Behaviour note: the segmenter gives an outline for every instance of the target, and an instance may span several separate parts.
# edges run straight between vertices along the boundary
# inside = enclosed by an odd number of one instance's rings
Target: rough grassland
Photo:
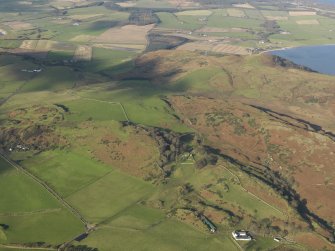
[[[121,107],[118,103],[109,103],[97,100],[90,100],[83,98],[63,103],[70,109],[71,113],[67,115],[67,119],[71,121],[84,121],[90,119],[96,121],[110,120],[125,121],[126,119]]]

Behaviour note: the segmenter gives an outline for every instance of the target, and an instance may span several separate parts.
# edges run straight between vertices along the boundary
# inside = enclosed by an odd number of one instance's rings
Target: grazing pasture
[[[85,218],[92,222],[98,223],[106,220],[127,208],[146,198],[154,190],[152,185],[141,180],[127,175],[115,170],[100,179],[76,192],[68,197],[67,201],[75,207],[83,214]],[[95,195],[99,194],[99,196]]]
[[[25,215],[15,216],[0,216],[0,221],[5,222],[10,226],[6,233],[7,239],[5,243],[23,243],[44,242],[55,245],[66,241],[78,235],[84,231],[84,226],[74,215],[65,209],[62,209],[58,211],[43,212],[34,214],[34,213]]]
[[[43,68],[41,72],[37,73],[33,73],[33,78],[26,83],[22,89],[22,92],[50,91],[58,91],[67,89],[73,87],[75,84],[76,80],[78,80],[78,76],[76,72],[74,72],[71,68],[63,66],[55,66],[53,67]]]
[[[1,158],[0,161],[0,189],[1,193],[0,200],[0,222],[6,224],[10,227],[5,232],[6,239],[0,239],[0,243],[25,243],[42,241],[54,244],[65,241],[71,236],[73,237],[83,231],[83,226],[79,220],[77,220],[73,214],[69,212],[43,187],[30,177],[11,166]]]
[[[58,192],[61,196],[65,197],[77,191],[111,171],[111,167],[106,166],[96,162],[96,161],[75,152],[59,151],[52,151],[48,152],[45,152],[32,160],[27,160],[24,164],[30,171],[46,182]]]
[[[59,208],[60,206],[57,202],[44,188],[29,177],[10,166],[2,159],[0,159],[0,188],[1,192],[0,201],[0,214],[26,212],[37,211],[42,210]]]
[[[211,250],[220,250],[218,249],[235,251],[239,250],[231,240],[227,237],[223,238],[219,236],[202,233],[192,227],[172,219],[167,219],[158,224],[156,224],[149,228],[144,230],[139,230],[132,228],[102,227],[82,242],[90,246],[96,246],[102,251],[108,251],[111,245],[119,250],[133,250],[135,249],[140,251],[149,250],[156,250],[158,249],[163,251],[176,250],[194,250],[198,249]],[[126,242],[121,240],[127,240]]]
[[[161,21],[158,25],[159,27],[164,28],[180,30],[192,30],[197,29],[203,26],[203,23],[200,22],[198,17],[193,15],[174,15],[173,13],[163,12],[158,12],[157,14]]]

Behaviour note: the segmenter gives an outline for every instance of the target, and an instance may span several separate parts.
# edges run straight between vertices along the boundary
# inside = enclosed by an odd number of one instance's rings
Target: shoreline
[[[278,57],[288,61],[308,71],[335,77],[335,71],[333,71],[333,68],[329,68],[328,66],[327,70],[325,70],[321,69],[318,65],[313,65],[311,59],[303,62],[305,63],[297,62],[293,57],[293,59],[288,56],[284,56],[285,52],[281,52],[284,51],[288,50],[303,49],[300,51],[304,52],[306,50],[307,52],[310,47],[312,51],[316,50],[317,51],[319,47],[321,51],[329,49],[324,47],[332,46],[331,47],[331,48],[335,48],[335,44],[324,44],[322,45],[309,45],[305,46],[289,47],[285,47],[277,49],[267,50],[260,53],[257,55],[266,55],[274,57]],[[322,55],[319,59],[316,55],[316,58],[317,62],[320,61],[324,61],[328,62],[329,59],[326,57],[323,59]],[[333,63],[329,65],[333,66]],[[298,51],[297,54],[299,55]]]
[[[260,55],[266,53],[272,52],[275,51],[279,51],[291,49],[302,48],[309,47],[326,46],[335,46],[335,44],[320,44],[318,45],[310,45],[294,46],[284,47],[276,49],[266,50],[259,53],[257,54]]]

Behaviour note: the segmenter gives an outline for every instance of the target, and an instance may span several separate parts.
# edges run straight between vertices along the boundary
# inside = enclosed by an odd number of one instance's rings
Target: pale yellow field
[[[0,34],[5,35],[7,34],[7,31],[3,29],[0,28]]]
[[[53,47],[57,42],[48,40],[38,40],[37,43],[35,50],[40,51],[48,51],[52,49]]]
[[[248,49],[243,47],[230,45],[224,44],[217,44],[219,45],[215,45],[212,50],[213,52],[224,53],[230,54],[243,55],[247,55],[251,53],[247,50]]]
[[[207,51],[225,54],[247,55],[250,54],[250,53],[247,48],[220,43],[215,42],[201,41],[195,41],[197,42],[193,42],[187,43],[178,47],[177,50],[198,51]]]
[[[217,33],[234,32],[247,32],[247,29],[239,28],[223,28],[209,27],[206,27],[196,30],[196,32],[205,33]]]
[[[288,17],[284,16],[265,16],[265,17],[267,20],[276,21],[288,20]]]
[[[292,16],[315,16],[316,14],[316,12],[308,11],[289,11],[289,15]]]
[[[246,16],[243,10],[238,9],[234,8],[228,8],[227,10],[228,16],[237,17],[244,17]]]
[[[74,20],[78,20],[81,21],[92,18],[103,16],[103,14],[87,14],[85,15],[71,15],[70,18]]]
[[[201,4],[197,3],[191,1],[185,0],[171,0],[167,1],[173,6],[178,7],[192,7],[201,6],[199,5]]]
[[[155,26],[152,24],[150,25],[141,26],[131,25],[127,25],[120,27],[112,28],[106,31],[102,34],[94,39],[93,42],[104,44],[119,44],[123,46],[127,47],[127,45],[141,45],[144,49],[147,44],[147,37],[146,39],[147,33]]]
[[[33,27],[33,25],[29,23],[25,22],[17,21],[12,21],[10,22],[5,22],[4,24],[10,27],[11,29],[16,30],[21,30],[32,29]]]
[[[118,49],[141,50],[145,49],[145,45],[139,44],[94,44],[94,47],[100,48],[111,49],[118,50]]]
[[[34,50],[36,47],[37,41],[35,40],[24,40],[20,46],[19,48],[24,49],[30,50]]]
[[[56,41],[46,40],[24,40],[20,46],[19,48],[21,49],[28,50],[32,50],[42,52],[46,52],[51,50],[54,49],[55,45],[57,45],[57,43]]]
[[[212,14],[212,11],[208,10],[190,10],[188,11],[184,11],[176,13],[176,15],[181,16],[208,16]]]
[[[122,7],[131,7],[136,6],[136,3],[131,1],[128,1],[124,2],[117,2],[116,4]]]
[[[318,20],[314,19],[310,19],[312,20],[297,20],[296,23],[300,25],[318,25],[320,24]]]
[[[52,6],[53,6],[59,9],[63,9],[69,7],[84,5],[89,3],[89,1],[85,0],[55,0],[53,1],[52,2]]]
[[[245,4],[233,4],[233,6],[239,8],[254,9],[254,8],[251,4],[247,3],[243,3]]]
[[[75,61],[90,61],[92,58],[92,47],[84,45],[80,45],[76,48],[73,59]]]
[[[30,1],[19,1],[19,4],[24,5],[32,5],[32,2]]]
[[[88,42],[94,39],[95,38],[96,38],[95,36],[87,35],[78,35],[76,36],[71,39],[70,40],[70,41],[79,42]]]

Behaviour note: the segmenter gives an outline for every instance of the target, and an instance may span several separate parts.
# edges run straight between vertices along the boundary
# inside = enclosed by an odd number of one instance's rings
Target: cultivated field
[[[118,5],[122,7],[131,7],[136,6],[136,3],[131,1],[124,1],[126,2],[121,2],[115,3]]]
[[[296,23],[300,25],[318,25],[320,24],[318,20],[314,19],[311,19],[307,20],[297,20]]]
[[[213,13],[209,10],[196,10],[192,11],[184,11],[176,13],[177,16],[208,16],[212,14]]]
[[[316,12],[310,11],[289,11],[289,15],[292,16],[315,16],[316,14]]]
[[[112,44],[116,45],[120,43],[121,47],[127,47],[128,43],[130,45],[137,45],[144,49],[147,44],[146,34],[153,28],[153,25],[139,26],[131,25],[127,25],[119,28],[112,28],[103,33],[99,36],[94,39],[95,44],[96,43],[103,43]]]
[[[239,8],[251,9],[255,9],[255,7],[248,3],[244,3],[246,4],[233,4],[234,7]]]
[[[246,55],[250,54],[250,52],[244,47],[237,46],[219,43],[214,43],[216,42],[211,43],[206,41],[202,42],[198,41],[200,42],[195,42],[187,43],[177,48],[177,50],[198,51],[205,51],[219,53],[227,54]]]
[[[6,25],[10,27],[12,29],[17,31],[18,30],[23,30],[32,29],[33,27],[33,25],[27,22],[13,21],[9,22],[5,22],[4,25]]]
[[[80,45],[80,47],[79,45],[75,51],[73,58],[74,61],[90,61],[92,58],[92,47],[88,46]]]
[[[243,10],[230,8],[228,9],[227,10],[228,16],[237,17],[245,17],[245,14]]]

